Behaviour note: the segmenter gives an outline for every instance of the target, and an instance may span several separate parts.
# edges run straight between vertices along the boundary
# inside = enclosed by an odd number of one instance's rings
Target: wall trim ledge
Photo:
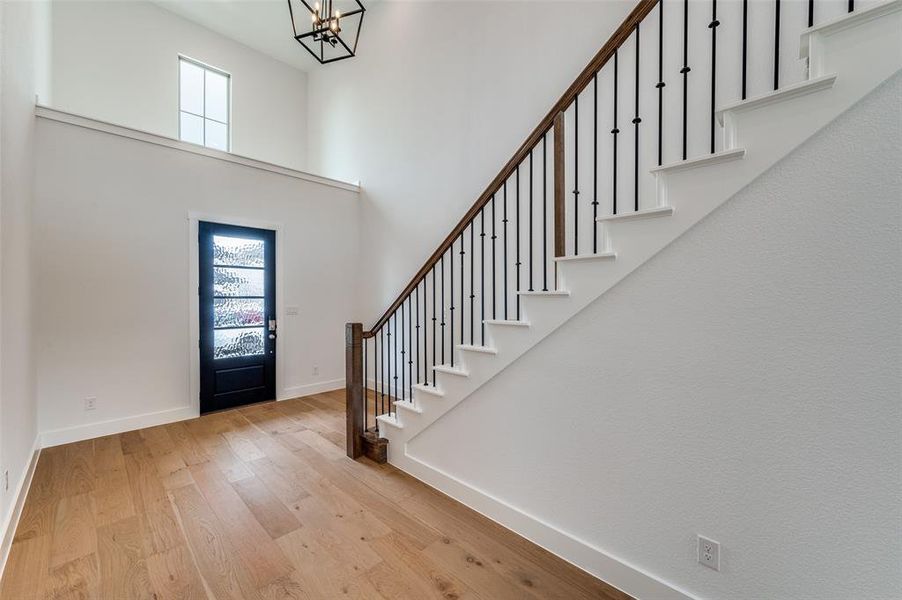
[[[19,483],[15,493],[15,500],[3,524],[2,535],[2,541],[0,541],[0,579],[3,574],[7,563],[15,533],[34,474],[41,450],[41,435],[37,434],[34,440],[29,463]]]
[[[345,387],[345,378],[330,380],[297,386],[286,387],[282,389],[277,400],[281,401],[291,399],[342,389]]]
[[[147,413],[70,427],[46,431],[40,434],[42,447],[47,448],[63,444],[155,426],[198,417],[197,407],[184,406],[150,413]]]
[[[81,115],[52,108],[44,105],[35,104],[35,116],[41,118],[68,124],[157,145],[166,147],[266,171],[318,184],[358,193],[360,189],[359,183],[346,182],[231,153],[208,148],[157,134],[120,125]]]

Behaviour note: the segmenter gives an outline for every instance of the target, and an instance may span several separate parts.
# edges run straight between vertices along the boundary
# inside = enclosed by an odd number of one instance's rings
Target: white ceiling
[[[287,0],[151,0],[157,5],[195,23],[235,40],[258,51],[306,72],[317,65],[316,61],[293,39]]]

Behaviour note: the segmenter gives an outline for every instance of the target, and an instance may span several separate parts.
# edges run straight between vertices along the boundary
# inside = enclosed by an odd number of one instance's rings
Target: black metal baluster
[[[419,282],[415,289],[415,312],[416,316],[415,335],[416,363],[417,383],[419,383],[419,367],[421,363],[420,360],[420,327],[419,294]],[[425,277],[424,275],[423,282],[425,286]],[[425,364],[425,359],[422,364]],[[424,319],[425,321],[425,314]]]
[[[474,346],[476,345],[476,339],[473,335],[473,302],[476,298],[476,289],[473,285],[473,273],[475,272],[473,266],[473,260],[476,256],[475,252],[473,252],[473,227],[477,217],[473,217],[473,219],[470,223],[470,344]]]
[[[507,248],[508,244],[507,237],[507,195],[506,191],[507,185],[506,179],[503,185],[503,230],[502,234],[503,242],[503,287],[504,309],[504,319],[508,320],[508,298],[507,253]]]
[[[515,238],[516,250],[515,254],[516,258],[515,267],[516,265],[516,285],[515,289],[516,299],[516,315],[518,321],[520,316],[520,298],[519,294],[520,288],[520,272],[521,268],[520,251],[520,232],[521,228],[520,209],[520,184],[519,165],[516,166],[516,184],[515,188],[516,200],[515,214],[516,218]]]
[[[485,289],[485,229],[484,225],[485,213],[485,206],[483,205],[480,214],[481,261],[481,283],[480,290],[481,312],[481,345],[485,346],[485,296],[486,298]]]
[[[491,202],[492,232],[491,230],[492,253],[492,267],[491,271],[492,281],[492,319],[496,319],[496,284],[497,280],[496,273],[496,238],[497,240],[496,229],[495,200],[495,193],[493,193]]]
[[[529,155],[529,214],[528,212],[529,234],[528,236],[529,240],[529,286],[528,291],[534,291],[533,284],[533,211],[533,151],[531,148]]]
[[[578,256],[579,251],[578,238],[579,228],[578,213],[579,203],[578,204],[579,189],[579,94],[577,94],[574,101],[574,188],[573,192],[574,210],[574,256]]]
[[[464,231],[462,229],[460,236],[460,242],[461,246],[460,255],[460,271],[461,275],[460,282],[460,343],[462,346],[465,342],[465,299],[465,260]]]
[[[682,159],[686,161],[688,152],[687,126],[688,104],[688,73],[692,70],[688,65],[688,12],[689,4],[688,0],[684,0],[684,22],[683,55],[683,66],[680,71],[683,76],[683,111],[682,134]]]
[[[362,380],[364,405],[363,409],[364,415],[364,432],[366,432],[368,428],[368,400],[369,396],[368,391],[368,379],[367,375],[368,373],[367,352],[368,338],[363,338],[363,382]]]
[[[593,254],[597,253],[597,231],[598,225],[597,221],[598,193],[598,111],[598,90],[597,71],[593,76],[593,178],[593,190],[592,194],[593,198],[592,202],[593,212],[592,222],[593,236],[593,241],[592,250]]]
[[[407,380],[408,386],[408,398],[412,403],[413,395],[412,389],[413,383],[413,331],[412,326],[413,316],[412,318],[413,310],[412,296],[408,294],[408,320],[408,335],[407,339],[408,343],[408,376]]]
[[[781,5],[780,0],[775,0],[775,23],[774,46],[774,61],[773,84],[773,89],[776,90],[779,88],[779,75],[780,41],[780,29]]]
[[[445,289],[444,266],[444,254],[440,257],[441,277],[441,319],[440,323],[441,331],[441,364],[445,365]]]
[[[456,308],[454,304],[454,243],[452,239],[450,245],[449,252],[450,274],[450,344],[449,348],[450,354],[450,366],[454,367],[454,312]]]
[[[543,160],[543,173],[542,177],[543,187],[543,220],[542,224],[543,238],[543,291],[548,291],[547,282],[548,279],[547,274],[548,261],[547,244],[547,156],[547,130],[543,135],[542,142],[543,148],[542,152]]]
[[[854,11],[854,0],[848,0],[848,12],[850,13]]]
[[[392,316],[392,324],[394,333],[389,332],[393,339],[393,345],[391,353],[391,359],[394,366],[394,371],[392,379],[393,391],[390,404],[389,405],[389,413],[392,413],[393,402],[398,399],[398,356],[397,323],[397,310]]]
[[[743,0],[742,42],[742,70],[741,99],[745,100],[747,96],[747,63],[748,19],[748,0]]]
[[[721,24],[717,18],[717,0],[712,0],[712,20],[709,26],[712,33],[712,49],[711,72],[711,105],[710,128],[710,152],[715,154],[715,142],[716,120],[715,116],[716,106],[716,35],[717,27]]]
[[[635,66],[635,107],[633,123],[634,129],[634,210],[639,212],[639,126],[642,120],[639,116],[639,90],[640,68],[640,28],[638,22],[635,27],[636,41]]]
[[[380,373],[380,392],[381,392],[379,404],[379,415],[384,414],[385,388],[386,378],[385,374],[386,366],[386,356],[387,354],[385,346],[385,339],[384,328],[380,328],[380,344],[382,357]]]
[[[398,399],[403,401],[406,388],[405,365],[406,352],[404,335],[405,313],[404,303],[403,300],[400,307],[401,319],[401,349],[400,356],[401,378],[401,395]]]
[[[436,365],[436,339],[437,341],[436,330],[436,277],[435,266],[433,266],[432,273],[432,310],[433,308],[432,317],[432,364],[433,370]],[[435,377],[433,372],[433,385],[436,385]],[[427,379],[427,385],[428,383],[428,377]]]
[[[613,107],[613,116],[614,126],[611,131],[613,143],[612,186],[612,214],[617,215],[617,172],[618,136],[620,131],[618,127],[618,92],[619,70],[619,53],[615,49],[614,58]]]
[[[659,61],[658,81],[656,87],[658,90],[658,99],[659,103],[658,112],[658,166],[663,165],[663,89],[666,85],[663,79],[663,22],[663,10],[664,0],[659,0],[658,4],[659,12],[659,51],[658,55]]]
[[[814,22],[814,0],[808,0],[808,17],[807,24],[808,22],[808,27],[812,27]]]

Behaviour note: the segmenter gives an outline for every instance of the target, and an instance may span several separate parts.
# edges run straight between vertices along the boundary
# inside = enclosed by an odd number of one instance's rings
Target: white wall
[[[0,472],[0,539],[4,542],[17,494],[26,474],[37,435],[33,349],[31,326],[33,299],[32,293],[31,206],[33,190],[33,163],[34,129],[33,105],[40,52],[39,42],[46,41],[38,35],[40,16],[37,5],[24,2],[2,2],[0,6],[0,138],[0,471],[8,471],[9,489],[3,487]],[[5,557],[5,546],[0,549],[0,563]]]
[[[183,54],[229,72],[232,77],[232,149],[234,153],[302,170],[306,168],[307,84],[305,73],[182,18],[149,2],[139,1],[113,2],[56,0],[52,7],[53,56],[49,102],[41,101],[55,108],[178,139],[178,55]]]
[[[771,170],[414,439],[407,448],[410,455],[699,598],[890,599],[902,594],[902,403],[902,328],[899,300],[902,295],[902,209],[900,205],[902,120],[899,111],[902,75],[898,75]],[[722,543],[720,574],[695,564],[697,532]]]
[[[357,58],[310,71],[310,166],[313,171],[341,179],[361,180],[363,187],[366,254],[363,258],[367,325],[382,312],[448,232],[635,4],[629,0],[621,2],[378,2],[367,12]],[[556,20],[550,16],[572,14],[576,17]]]
[[[55,440],[77,437],[73,432],[52,433],[55,429],[81,427],[80,433],[97,434],[97,423],[157,412],[182,419],[192,414],[190,392],[190,357],[197,355],[196,338],[189,335],[189,309],[197,302],[189,278],[189,212],[281,225],[281,281],[276,283],[282,306],[299,306],[298,316],[284,316],[280,324],[277,393],[281,399],[344,385],[344,323],[358,315],[355,281],[358,255],[358,193],[44,119],[37,120],[37,160],[34,226],[36,287],[34,309],[39,316],[35,332],[40,430]],[[97,410],[84,412],[84,397],[97,396]]]

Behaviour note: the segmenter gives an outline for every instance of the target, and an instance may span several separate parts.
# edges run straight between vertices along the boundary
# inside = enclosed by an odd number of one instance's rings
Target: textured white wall
[[[38,14],[33,3],[3,2],[0,6],[0,137],[0,462],[0,470],[9,472],[9,489],[5,491],[0,482],[0,537],[4,534],[18,490],[29,463],[37,432],[31,324],[32,312],[32,258],[30,237],[34,133],[33,101],[35,92]]]
[[[385,309],[551,106],[635,4],[626,0],[614,2],[378,2],[367,12],[357,58],[310,71],[310,164],[312,171],[347,180],[361,180],[364,190],[364,282],[367,325]],[[550,17],[569,14],[579,15],[571,20]]]
[[[899,300],[902,295],[901,115],[902,78],[899,74],[827,128],[413,440],[408,450],[412,456],[700,598],[887,599],[902,596],[902,372],[902,323]],[[722,543],[721,573],[696,565],[695,534],[701,533]]]
[[[302,170],[306,169],[307,82],[305,73],[182,18],[149,2],[141,1],[114,2],[56,0],[52,7],[53,58],[49,101],[41,100],[55,108],[178,139],[178,55],[183,54],[228,71],[232,76],[232,149],[234,153]]]
[[[189,297],[193,300],[189,280],[189,211],[217,217],[280,224],[282,281],[278,283],[283,306],[298,306],[299,315],[285,317],[280,324],[278,352],[282,359],[277,392],[282,397],[302,394],[316,384],[344,385],[344,323],[358,314],[355,282],[358,253],[358,197],[356,193],[40,118],[37,127],[37,160],[34,214],[36,334],[39,421],[41,432],[191,406],[189,396],[190,355],[197,352],[196,340],[189,340]],[[84,397],[97,396],[97,410],[84,412]]]

